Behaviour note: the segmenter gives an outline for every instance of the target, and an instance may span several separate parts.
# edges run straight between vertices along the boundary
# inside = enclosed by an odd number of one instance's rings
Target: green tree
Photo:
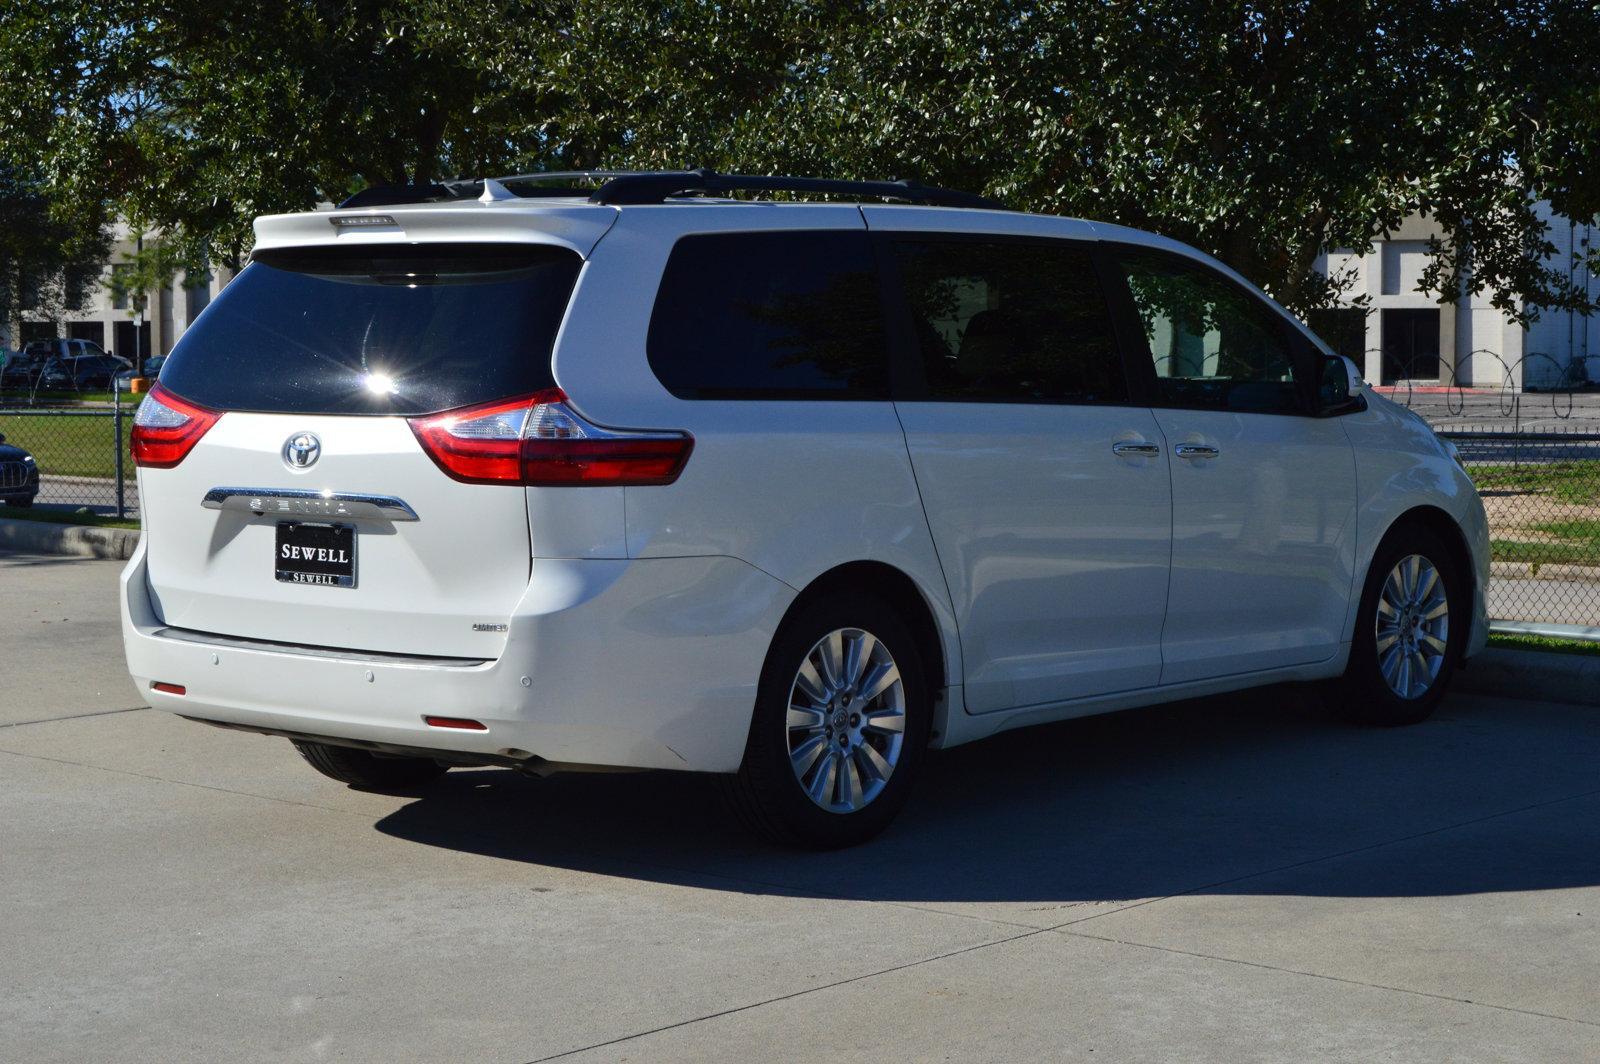
[[[1426,214],[1443,229],[1426,282],[1453,299],[1460,270],[1470,264],[1469,289],[1490,292],[1499,307],[1596,308],[1556,262],[1535,200],[1582,220],[1600,212],[1600,12],[1594,6],[1514,0],[1393,0],[1333,4],[1324,2],[947,0],[940,3],[797,4],[771,19],[738,18],[739,5],[671,4],[609,18],[579,21],[567,43],[574,92],[598,105],[570,116],[574,142],[606,141],[607,123],[627,129],[601,157],[610,166],[654,165],[685,158],[717,166],[870,176],[908,176],[985,192],[1020,208],[1072,214],[1156,230],[1209,250],[1298,310],[1327,305],[1338,286],[1311,269],[1323,250],[1364,246],[1414,212]],[[770,79],[722,77],[747,61]]]
[[[471,39],[446,32],[422,0],[297,0],[271,4],[217,5],[184,0],[38,0],[0,12],[0,115],[8,132],[6,150],[31,156],[50,184],[53,208],[62,216],[89,216],[109,205],[161,228],[189,261],[206,257],[235,267],[251,245],[250,220],[260,213],[304,209],[367,184],[426,182],[443,174],[476,173],[502,165],[513,153],[505,135],[517,122],[505,109],[527,101],[496,97],[497,74],[471,52]],[[442,5],[437,9],[466,24],[484,17],[482,9],[458,13]]]
[[[1299,311],[1328,304],[1337,286],[1310,269],[1322,250],[1362,245],[1420,211],[1441,228],[1427,282],[1453,298],[1460,278],[1504,307],[1597,309],[1555,262],[1536,200],[1579,219],[1600,213],[1600,12],[1568,0],[925,0],[637,0],[506,0],[486,6],[434,0],[300,0],[219,8],[189,0],[36,0],[0,15],[0,114],[51,184],[54,210],[85,215],[109,201],[231,266],[249,246],[252,215],[307,207],[358,187],[525,169],[681,166],[919,179],[985,192],[1018,208],[1074,214],[1157,230],[1208,249]]]
[[[170,286],[180,271],[202,272],[202,268],[184,255],[181,245],[160,235],[152,236],[136,225],[134,229],[134,251],[113,265],[107,287],[118,303],[126,302],[137,315],[146,316],[152,298],[158,298],[160,292]],[[136,369],[142,371],[144,361],[152,352],[135,350]]]
[[[49,205],[38,184],[20,177],[12,167],[0,162],[0,317],[15,344],[20,345],[22,312],[27,311],[54,322],[85,304],[103,267],[109,247],[109,237],[104,229],[91,227],[86,231],[51,216]]]

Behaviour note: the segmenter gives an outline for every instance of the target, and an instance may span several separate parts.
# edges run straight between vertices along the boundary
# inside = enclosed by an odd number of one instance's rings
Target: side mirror
[[[1365,410],[1367,406],[1364,394],[1367,387],[1359,369],[1351,359],[1340,356],[1324,356],[1318,381],[1317,396],[1318,414],[1322,416],[1335,416]]]

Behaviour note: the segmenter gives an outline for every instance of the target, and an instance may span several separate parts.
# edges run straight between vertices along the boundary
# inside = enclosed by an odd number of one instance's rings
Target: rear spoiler
[[[371,207],[262,216],[254,222],[255,248],[266,249],[330,244],[444,242],[476,243],[489,242],[538,243],[565,247],[587,258],[597,242],[613,225],[619,213],[616,207],[569,203],[485,201],[470,199],[423,205],[396,205],[387,209]]]

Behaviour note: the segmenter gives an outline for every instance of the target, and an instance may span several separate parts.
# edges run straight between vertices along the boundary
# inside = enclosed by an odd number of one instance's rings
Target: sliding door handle
[[[1212,445],[1189,443],[1182,443],[1175,446],[1174,453],[1179,457],[1189,459],[1207,459],[1219,457],[1220,449]]]
[[[1160,446],[1156,443],[1128,441],[1118,441],[1112,445],[1113,454],[1123,457],[1155,457],[1160,455]]]

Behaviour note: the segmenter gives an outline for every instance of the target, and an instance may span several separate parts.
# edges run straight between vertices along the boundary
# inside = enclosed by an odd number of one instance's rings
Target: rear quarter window
[[[258,252],[250,265],[222,290],[184,334],[161,367],[162,384],[190,401],[219,410],[294,413],[416,415],[530,393],[553,385],[550,354],[582,261],[574,252],[544,245],[415,244],[399,246],[319,247]]]
[[[649,362],[658,379],[673,395],[687,399],[887,399],[888,362],[879,284],[867,235],[859,231],[777,231],[696,235],[680,238],[670,255],[655,302],[648,337]]]

